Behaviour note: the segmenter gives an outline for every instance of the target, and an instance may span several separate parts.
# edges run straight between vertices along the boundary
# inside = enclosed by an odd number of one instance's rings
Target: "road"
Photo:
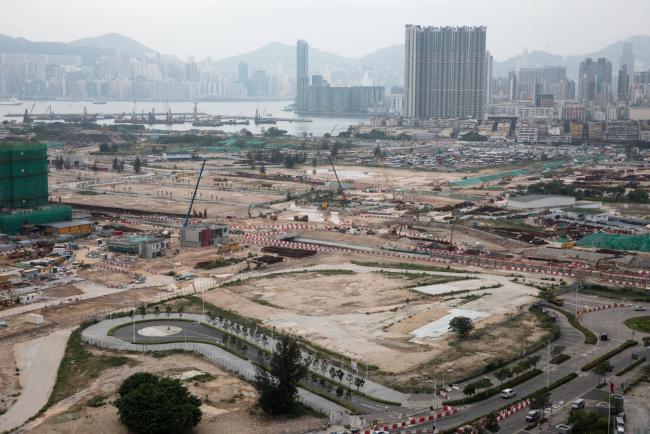
[[[21,393],[18,399],[6,413],[0,416],[0,432],[9,431],[21,425],[37,413],[47,402],[56,380],[57,372],[65,351],[66,344],[72,329],[63,329],[46,336],[17,344],[15,348],[16,359],[20,372]]]
[[[566,415],[568,407],[573,400],[585,396],[593,390],[603,379],[590,371],[585,373],[580,369],[584,364],[617,347],[624,341],[632,338],[632,332],[623,323],[624,319],[645,314],[641,312],[635,312],[632,306],[616,308],[592,312],[584,315],[581,322],[585,326],[597,334],[606,333],[611,338],[607,341],[598,341],[596,345],[587,347],[569,360],[558,366],[551,365],[548,377],[550,383],[572,372],[579,373],[577,378],[553,390],[551,394],[551,402],[556,404],[554,412]],[[436,423],[436,428],[447,429],[499,408],[509,402],[497,396],[465,407],[460,413],[441,420]],[[645,353],[650,361],[650,350],[645,350],[640,345],[628,349],[609,359],[614,373],[632,363],[631,354],[635,352]],[[524,419],[526,413],[522,411],[500,422],[501,432],[505,434],[521,432],[528,424]],[[543,387],[546,383],[546,372],[514,388],[520,396],[525,396]],[[584,307],[595,306],[612,303],[612,300],[594,296],[581,296],[578,303]],[[611,380],[619,391],[624,378],[612,376]],[[412,425],[416,428],[430,427],[431,423]],[[634,303],[634,305],[643,305],[650,310],[650,303]],[[637,332],[633,336],[640,341],[641,334]],[[568,305],[566,310],[570,311],[573,307]]]

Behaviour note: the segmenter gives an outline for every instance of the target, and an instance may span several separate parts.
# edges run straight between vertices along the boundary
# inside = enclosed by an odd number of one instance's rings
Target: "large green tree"
[[[572,432],[574,434],[607,434],[607,417],[600,416],[593,412],[589,412],[581,410],[571,412],[567,422],[573,427]]]
[[[202,415],[200,408],[201,402],[197,397],[193,396],[179,380],[158,376],[148,373],[137,373],[124,380],[118,391],[118,397],[115,402],[121,422],[134,434],[181,434],[191,432],[196,425],[200,422]]]
[[[275,415],[284,414],[295,414],[298,409],[298,384],[308,373],[307,363],[303,360],[297,341],[287,336],[282,336],[276,346],[270,362],[269,371],[258,366],[255,382],[255,387],[260,392],[259,405],[266,413]]]
[[[462,316],[458,316],[453,318],[449,323],[449,330],[457,335],[462,338],[468,336],[470,332],[474,329],[474,325],[471,319],[467,317]]]

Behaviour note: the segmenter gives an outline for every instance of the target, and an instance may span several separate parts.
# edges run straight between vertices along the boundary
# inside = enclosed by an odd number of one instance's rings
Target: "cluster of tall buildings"
[[[384,113],[389,110],[385,96],[385,88],[381,86],[366,86],[362,85],[354,86],[332,85],[322,75],[317,73],[311,76],[311,84],[309,74],[309,44],[303,40],[298,40],[296,48],[296,91],[295,110],[301,112],[331,114],[351,114]]]
[[[243,75],[242,68],[229,74],[219,73],[215,62],[210,58],[197,62],[191,57],[187,63],[170,63],[157,55],[137,57],[117,55],[111,57],[105,56],[90,61],[77,55],[60,55],[25,53],[0,53],[0,97],[14,96],[19,97],[88,99],[140,99],[163,100],[189,100],[217,98],[273,97],[286,98],[294,96],[294,80],[278,71],[270,72],[261,69],[253,71],[249,77],[247,67]]]

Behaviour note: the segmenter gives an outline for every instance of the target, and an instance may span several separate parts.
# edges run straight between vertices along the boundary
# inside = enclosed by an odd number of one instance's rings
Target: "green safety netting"
[[[70,206],[64,205],[51,205],[53,206],[43,207],[38,209],[26,211],[21,211],[5,214],[0,214],[0,232],[6,234],[13,235],[19,232],[23,224],[31,224],[36,225],[64,221],[70,221],[72,216],[72,210]]]
[[[39,143],[9,143],[0,145],[0,207],[7,208],[34,208],[46,204],[48,200],[48,182],[47,145]]]
[[[609,233],[596,232],[584,237],[577,242],[577,246],[620,250],[624,250],[650,252],[650,234],[638,235],[608,234]]]
[[[477,184],[499,180],[507,176],[520,176],[528,172],[524,169],[516,169],[509,171],[475,177],[458,180],[449,182],[451,187],[463,187],[475,184]]]

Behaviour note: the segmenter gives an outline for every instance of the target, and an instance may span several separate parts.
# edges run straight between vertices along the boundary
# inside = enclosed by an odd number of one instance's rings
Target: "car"
[[[608,341],[608,334],[606,333],[601,333],[600,338],[601,341]]]
[[[583,399],[575,399],[571,404],[571,408],[572,410],[576,410],[581,409],[585,407],[585,400]]]
[[[8,327],[8,323],[5,321],[4,320],[0,320],[0,328],[6,328]]]
[[[505,399],[512,398],[512,397],[516,396],[516,392],[512,389],[504,389],[503,391],[502,389],[500,396]]]
[[[537,421],[540,417],[540,411],[538,410],[531,410],[526,414],[525,419],[528,422],[532,422]]]
[[[646,307],[645,306],[637,305],[636,307],[635,305],[634,311],[646,311]]]

